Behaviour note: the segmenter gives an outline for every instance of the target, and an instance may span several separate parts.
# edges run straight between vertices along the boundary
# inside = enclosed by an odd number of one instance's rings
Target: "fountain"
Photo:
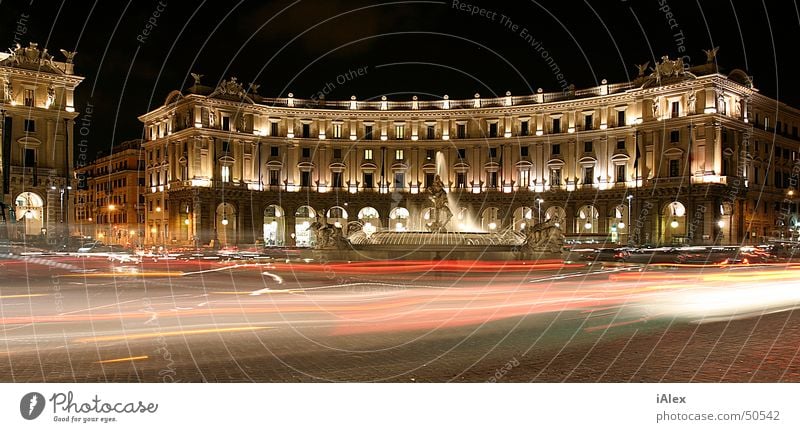
[[[441,175],[446,163],[440,151],[436,158],[436,173],[432,182],[425,190],[425,196],[432,206],[425,227],[428,231],[382,231],[368,230],[351,221],[350,234],[345,240],[339,230],[322,220],[312,226],[318,238],[316,249],[323,250],[325,259],[363,260],[368,259],[477,259],[500,260],[541,257],[545,254],[560,254],[564,237],[559,226],[551,221],[528,225],[522,230],[507,229],[487,232],[478,228],[469,220],[462,220],[456,230],[452,228],[453,208],[459,209],[457,199],[448,193]]]

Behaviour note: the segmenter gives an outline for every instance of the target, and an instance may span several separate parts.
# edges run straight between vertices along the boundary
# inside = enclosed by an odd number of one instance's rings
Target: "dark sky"
[[[579,88],[596,85],[605,77],[611,82],[626,81],[637,72],[633,65],[666,55],[675,57],[683,47],[692,65],[706,62],[702,49],[720,45],[718,60],[720,68],[743,68],[754,77],[756,86],[764,93],[796,106],[800,104],[800,81],[795,78],[793,66],[800,33],[800,16],[795,1],[591,0],[587,1],[477,0],[468,2],[436,1],[315,0],[283,1],[161,1],[166,4],[147,38],[139,37],[158,7],[158,1],[78,1],[0,0],[0,36],[9,48],[16,37],[24,44],[34,40],[54,54],[61,48],[77,51],[76,72],[86,78],[77,91],[76,109],[83,112],[88,102],[95,107],[89,139],[91,149],[107,151],[113,143],[142,136],[142,126],[135,117],[161,104],[169,91],[191,85],[190,72],[203,73],[206,85],[231,76],[261,84],[261,95],[308,97],[327,87],[330,99],[368,99],[388,95],[390,99],[408,100],[413,94],[431,98],[447,94],[456,99],[503,94],[507,89],[516,94],[561,90],[556,77],[541,54],[545,49],[567,79]],[[486,17],[459,9],[459,5],[487,8]],[[539,50],[523,37],[527,32],[543,49]],[[342,76],[365,67],[362,76]],[[506,28],[503,15],[519,27]],[[14,23],[23,18],[24,30]]]

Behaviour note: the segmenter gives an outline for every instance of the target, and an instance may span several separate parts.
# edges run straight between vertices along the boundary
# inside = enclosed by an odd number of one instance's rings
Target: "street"
[[[56,256],[0,260],[0,379],[5,382],[288,382],[334,381],[453,382],[800,382],[800,314],[794,310],[800,302],[800,267],[793,264],[715,266],[564,263],[560,261],[533,262],[439,261],[320,263],[277,259],[262,263],[205,259],[145,261],[141,264],[112,262],[103,257]]]

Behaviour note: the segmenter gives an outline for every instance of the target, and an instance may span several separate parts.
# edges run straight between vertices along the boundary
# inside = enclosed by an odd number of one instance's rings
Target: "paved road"
[[[713,268],[686,266],[654,267],[543,263],[403,262],[334,264],[288,263],[252,264],[204,260],[187,262],[164,261],[139,265],[112,263],[100,258],[61,257],[0,261],[0,380],[7,382],[173,382],[423,381],[574,382],[800,381],[800,313],[792,309],[800,303],[800,270],[791,265]]]

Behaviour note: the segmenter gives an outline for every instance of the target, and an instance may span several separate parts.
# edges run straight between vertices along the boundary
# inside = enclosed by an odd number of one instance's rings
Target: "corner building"
[[[170,93],[162,106],[139,117],[145,126],[145,243],[172,245],[242,245],[309,246],[315,241],[307,226],[323,213],[331,223],[385,230],[424,230],[432,209],[423,191],[439,172],[453,201],[450,229],[490,231],[521,228],[526,224],[555,218],[571,241],[661,245],[754,243],[776,238],[797,238],[796,197],[799,111],[758,93],[749,76],[739,69],[721,74],[711,53],[706,64],[690,68],[664,56],[648,73],[644,64],[636,80],[564,92],[487,98],[423,100],[336,101],[262,97],[233,78],[212,87],[203,85],[196,74],[193,87]]]
[[[17,46],[8,52],[0,53],[0,166],[0,212],[1,235],[16,241],[47,242],[53,244],[69,235],[71,228],[70,194],[73,182],[73,167],[74,122],[78,114],[75,110],[74,91],[84,78],[75,74],[73,60],[75,53],[61,50],[61,62],[35,43],[30,43],[28,47]]]

